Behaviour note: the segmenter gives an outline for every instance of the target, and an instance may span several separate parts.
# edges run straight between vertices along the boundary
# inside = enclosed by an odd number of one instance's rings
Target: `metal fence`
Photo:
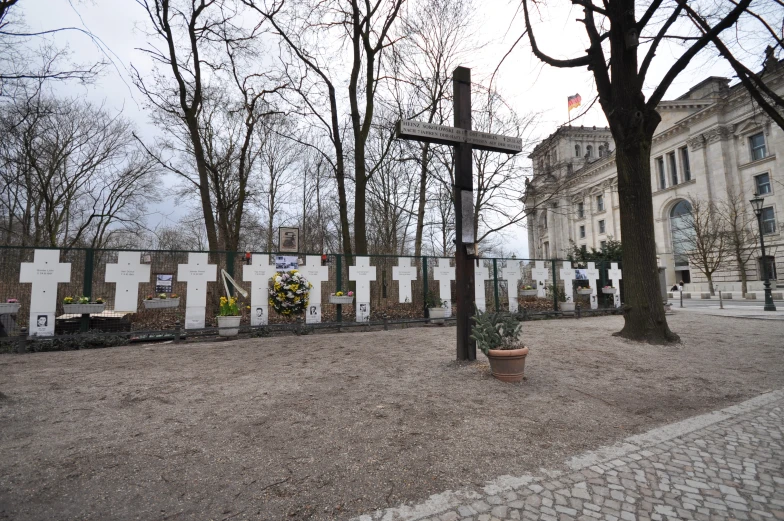
[[[59,263],[70,263],[70,281],[57,284],[57,307],[55,315],[55,335],[92,331],[109,332],[166,331],[175,329],[175,324],[183,323],[187,301],[187,282],[177,280],[178,265],[188,263],[189,253],[208,253],[209,263],[217,266],[218,280],[207,284],[206,326],[215,327],[220,297],[225,292],[220,277],[221,270],[226,270],[246,292],[251,290],[250,283],[242,280],[242,267],[248,260],[245,252],[205,252],[149,250],[122,250],[74,248],[59,250]],[[409,257],[412,268],[416,268],[417,278],[411,281],[411,302],[399,302],[399,283],[393,280],[393,267],[398,265],[399,256],[369,255],[369,265],[376,267],[376,280],[370,283],[370,317],[379,322],[383,316],[389,322],[426,318],[425,296],[432,290],[439,294],[439,282],[434,279],[434,273],[439,261],[438,257]],[[16,315],[0,315],[0,336],[20,335],[21,328],[30,326],[31,283],[20,282],[21,264],[33,262],[35,251],[48,248],[20,247],[0,247],[0,304],[14,298],[21,306]],[[251,252],[251,257],[268,256],[272,265],[277,255],[297,256],[300,261],[318,258],[320,263],[328,267],[329,279],[322,283],[322,323],[353,322],[355,315],[353,305],[337,306],[329,303],[329,294],[354,289],[354,282],[349,280],[349,259],[343,254],[304,254]],[[117,284],[106,281],[107,265],[116,264],[122,251],[130,251],[138,254],[141,263],[150,266],[150,280],[140,281],[136,311],[116,311]],[[491,311],[509,311],[509,289],[502,273],[508,262],[522,261],[521,281],[515,291],[526,285],[534,285],[531,274],[534,259],[479,258],[474,262],[487,269],[488,279],[484,283],[486,310]],[[550,278],[547,298],[519,297],[519,308],[531,311],[554,311],[558,309],[557,294],[553,287],[564,288],[558,276],[563,261],[559,259],[544,260]],[[105,311],[88,315],[66,313],[62,302],[67,297],[85,296],[93,300],[100,298],[105,302]],[[163,309],[146,309],[145,302],[148,296],[158,294],[163,288],[180,297],[179,306]],[[250,325],[249,299],[240,298],[243,325]],[[600,274],[600,289],[608,280],[609,263],[596,263]],[[273,314],[269,318],[270,324],[294,324],[297,319]],[[599,292],[599,308],[613,307],[613,298]],[[587,297],[579,296],[574,292],[574,300],[585,309],[590,307]],[[450,295],[439,296],[454,303],[455,285],[453,280],[450,285]],[[158,277],[172,280],[169,288],[158,287]],[[576,285],[587,285],[589,281],[576,281]],[[453,257],[448,262],[454,266]]]

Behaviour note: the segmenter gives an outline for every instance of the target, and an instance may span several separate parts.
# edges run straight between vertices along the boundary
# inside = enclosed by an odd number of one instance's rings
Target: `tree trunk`
[[[712,277],[712,273],[707,275],[706,276],[709,286],[709,291],[711,296],[715,296],[715,292]]]
[[[194,156],[199,177],[199,191],[202,209],[208,242],[208,248],[212,251],[217,251],[219,247],[213,208],[212,209],[211,199],[206,162],[204,156],[204,151],[199,132],[198,122],[195,116],[186,115],[186,121],[188,128],[191,141],[194,148]]]
[[[366,255],[368,251],[367,247],[366,226],[366,199],[367,181],[365,159],[365,142],[361,135],[355,135],[355,186],[354,209],[354,239],[355,253],[358,255]]]
[[[670,330],[666,320],[660,288],[656,258],[650,167],[651,133],[625,130],[626,139],[616,139],[616,159],[617,163],[621,229],[623,244],[624,315],[625,325],[617,335],[628,339],[659,344],[678,341],[679,337]]]

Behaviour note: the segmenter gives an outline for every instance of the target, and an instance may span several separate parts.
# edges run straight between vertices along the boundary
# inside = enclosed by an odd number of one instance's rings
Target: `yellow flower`
[[[249,310],[252,308],[250,306],[246,306],[246,309]]]

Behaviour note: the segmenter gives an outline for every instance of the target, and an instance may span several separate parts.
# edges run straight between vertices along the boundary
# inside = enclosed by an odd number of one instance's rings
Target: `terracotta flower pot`
[[[494,377],[505,382],[518,382],[523,380],[526,356],[530,350],[526,347],[520,349],[508,350],[488,350],[488,358],[490,363],[491,371]]]

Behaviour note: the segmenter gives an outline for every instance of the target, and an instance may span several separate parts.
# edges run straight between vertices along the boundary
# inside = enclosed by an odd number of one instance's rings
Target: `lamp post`
[[[765,302],[764,307],[764,311],[776,311],[771,292],[767,260],[765,252],[764,237],[764,232],[762,224],[762,216],[764,199],[759,194],[755,194],[754,198],[750,200],[753,209],[757,217],[760,234],[760,238],[762,258],[764,285]]]

